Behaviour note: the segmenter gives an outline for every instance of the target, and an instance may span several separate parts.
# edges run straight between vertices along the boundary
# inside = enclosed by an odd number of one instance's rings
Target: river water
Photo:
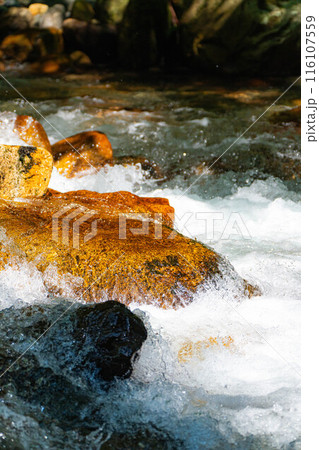
[[[184,234],[207,244],[229,259],[240,275],[261,288],[262,296],[239,301],[230,293],[217,293],[209,285],[195,296],[192,304],[177,310],[163,310],[155,306],[135,304],[130,308],[144,319],[149,335],[134,366],[133,376],[128,380],[118,381],[107,389],[72,374],[58,364],[54,345],[38,363],[62,376],[61,384],[46,384],[45,394],[25,393],[25,386],[18,389],[9,383],[0,396],[0,448],[92,448],[275,449],[294,449],[300,447],[299,329],[300,303],[300,185],[298,180],[280,173],[269,173],[260,166],[260,154],[279,158],[287,154],[292,160],[300,158],[300,138],[295,125],[273,124],[265,114],[225,155],[225,165],[231,162],[233,170],[203,174],[202,165],[221,155],[248,126],[288,87],[292,80],[239,80],[234,83],[207,81],[138,80],[111,75],[105,78],[71,77],[67,80],[9,78],[26,99],[1,82],[1,143],[19,143],[10,130],[16,114],[29,114],[39,118],[52,142],[81,131],[97,129],[107,133],[116,156],[130,155],[147,157],[161,167],[163,177],[158,180],[152,178],[138,166],[113,166],[70,180],[53,171],[49,187],[62,191],[86,189],[104,192],[127,190],[139,195],[167,197],[176,212],[176,227]],[[68,299],[52,299],[45,289],[40,273],[30,266],[25,265],[0,271],[0,352],[10,351],[19,353],[25,349],[29,341],[24,329],[40,319],[18,314],[24,305],[42,305],[42,314],[50,320],[55,316],[54,304],[64,304]],[[299,96],[299,87],[294,87],[279,102],[285,105],[294,105]],[[42,344],[40,340],[33,353],[37,355]],[[66,360],[75,356],[70,353],[59,357]]]

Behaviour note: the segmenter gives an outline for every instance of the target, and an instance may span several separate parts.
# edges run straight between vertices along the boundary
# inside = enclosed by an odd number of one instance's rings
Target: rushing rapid
[[[7,390],[0,394],[0,448],[35,448],[40,441],[40,448],[105,448],[115,435],[121,448],[123,436],[138,436],[147,448],[290,449],[300,447],[299,327],[300,301],[300,205],[299,182],[245,166],[218,174],[201,172],[200,164],[219,156],[262,111],[270,101],[261,94],[262,101],[251,104],[235,102],[234,97],[221,98],[212,88],[205,96],[204,88],[192,91],[181,87],[162,90],[105,85],[103,91],[93,84],[84,91],[83,85],[67,93],[61,89],[59,100],[52,97],[53,81],[48,79],[48,98],[32,101],[52,142],[83,130],[98,129],[107,133],[116,155],[141,155],[155,161],[163,171],[163,179],[151,179],[141,166],[108,166],[96,172],[90,171],[81,177],[65,178],[54,169],[49,187],[63,192],[82,189],[104,192],[127,190],[139,195],[168,198],[176,213],[176,228],[181,232],[210,246],[229,259],[241,276],[260,287],[263,295],[240,301],[225,289],[216,290],[208,284],[188,306],[176,310],[133,304],[130,309],[142,318],[148,329],[148,337],[134,366],[131,379],[114,382],[108,390],[79,378],[65,369],[62,374],[70,385],[47,386],[48,392],[41,397]],[[40,273],[31,265],[21,265],[0,271],[0,306],[1,310],[0,341],[0,356],[10,349],[18,354],[25,349],[29,339],[23,330],[33,325],[33,317],[19,317],[17,310],[26,305],[42,305],[42,314],[49,319],[55,317],[54,306],[68,299],[55,299],[47,292]],[[233,159],[248,158],[247,148],[271,148],[274,153],[287,152],[294,158],[299,159],[299,139],[294,130],[286,126],[279,130],[264,119],[230,150]],[[21,144],[10,130],[16,113],[34,114],[28,103],[16,99],[2,103],[1,143]],[[58,366],[53,349],[39,365],[56,370]],[[58,405],[55,389],[70,400],[68,405]],[[66,361],[77,356],[71,353],[58,356]],[[41,350],[41,339],[34,354]]]

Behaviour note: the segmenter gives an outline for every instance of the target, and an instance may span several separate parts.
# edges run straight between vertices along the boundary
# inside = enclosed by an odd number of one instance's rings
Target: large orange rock
[[[83,191],[63,194],[50,190],[45,198],[22,202],[8,202],[0,201],[0,228],[2,235],[0,242],[0,265],[3,269],[5,263],[18,264],[22,261],[27,261],[43,273],[43,279],[49,291],[55,294],[88,301],[102,301],[108,299],[117,299],[126,304],[133,302],[158,304],[163,307],[177,307],[191,301],[193,294],[209,282],[218,283],[221,278],[229,279],[235,295],[251,295],[253,288],[235,273],[231,265],[215,252],[198,242],[182,236],[171,228],[173,210],[166,199],[141,198],[129,193],[100,194]]]
[[[47,135],[42,125],[36,120],[33,117],[24,115],[18,115],[15,121],[14,130],[17,134],[19,138],[29,145],[43,148],[51,152],[51,146]]]
[[[52,145],[52,152],[54,160],[54,164],[58,171],[65,176],[71,177],[88,170],[92,168],[98,169],[104,166],[112,157],[113,153],[111,144],[104,133],[97,131],[89,131],[80,133],[59,141]]]
[[[37,147],[25,146],[18,146],[0,145],[0,198],[9,199],[20,198],[39,197],[45,195],[49,183],[52,170],[53,162],[51,154],[45,149]]]

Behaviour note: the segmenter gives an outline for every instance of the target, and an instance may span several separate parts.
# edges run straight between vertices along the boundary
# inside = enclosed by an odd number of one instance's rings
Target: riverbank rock
[[[71,177],[93,168],[97,169],[103,167],[113,156],[112,146],[107,137],[104,133],[97,131],[89,131],[76,134],[53,144],[51,149],[54,161],[54,164],[58,171],[65,176]]]
[[[16,146],[0,145],[0,198],[7,199],[22,198],[41,197],[46,193],[52,170],[53,161],[50,153],[45,149],[37,147],[25,146]]]
[[[14,132],[16,132],[20,139],[30,146],[39,147],[43,148],[51,152],[51,146],[47,135],[43,127],[40,122],[39,122],[31,116],[22,115],[18,115],[15,121],[14,128]]]
[[[43,273],[43,279],[49,291],[56,295],[67,295],[72,298],[98,302],[105,300],[116,299],[126,304],[133,302],[155,304],[164,307],[178,307],[192,300],[194,293],[208,284],[213,285],[218,289],[220,283],[224,283],[231,289],[235,296],[251,295],[258,292],[239,276],[228,262],[214,251],[198,242],[183,236],[172,229],[173,211],[166,199],[142,198],[126,192],[119,192],[111,194],[100,194],[83,191],[72,192],[65,194],[49,191],[45,198],[31,200],[24,202],[0,202],[0,227],[3,236],[0,242],[0,251],[5,260],[16,264],[20,261],[27,261]]]
[[[289,2],[274,0],[261,2],[257,0],[226,0],[222,1],[210,0],[193,0],[183,2],[180,14],[180,34],[182,52],[186,61],[194,68],[202,68],[232,73],[237,72],[251,74],[252,72],[281,74],[288,73],[300,73],[300,0],[293,0]]]

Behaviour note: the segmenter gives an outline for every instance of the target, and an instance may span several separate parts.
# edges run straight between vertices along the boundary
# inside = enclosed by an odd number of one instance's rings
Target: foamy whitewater
[[[176,228],[184,234],[205,243],[228,258],[240,275],[261,288],[263,295],[240,301],[227,292],[215,291],[209,286],[197,295],[191,305],[177,310],[164,310],[157,307],[134,304],[130,308],[142,317],[147,326],[149,335],[134,366],[133,377],[112,388],[110,392],[95,397],[95,407],[106,414],[108,423],[125,431],[142,424],[154,424],[175,442],[183,442],[182,448],[192,449],[217,448],[285,449],[300,448],[299,362],[300,269],[300,199],[298,194],[277,178],[270,177],[244,185],[234,186],[230,192],[226,186],[225,195],[209,196],[198,191],[184,192],[187,188],[176,181],[162,186],[147,178],[141,168],[114,166],[80,178],[66,179],[54,169],[49,187],[61,191],[86,189],[102,192],[125,190],[141,195],[168,198],[176,213]],[[0,272],[0,306],[18,308],[24,304],[45,303],[50,301],[40,275],[33,267],[24,266]],[[109,115],[108,127],[116,127],[116,118],[126,123],[126,130],[136,136],[145,135],[147,116],[143,116],[139,122],[117,112]],[[48,449],[56,442],[49,432],[37,424],[8,410],[5,415],[14,422],[16,427],[27,426],[48,442]],[[87,111],[73,111],[61,111],[47,116],[58,126],[61,120],[70,120],[76,124],[94,120]],[[97,448],[105,436],[102,428],[88,433],[86,441],[81,441],[82,448]],[[59,429],[66,448],[79,448],[76,436]],[[194,117],[192,125],[205,130],[210,122],[210,118]],[[48,129],[50,140],[57,139],[56,133]],[[161,116],[157,124],[149,123],[149,127],[161,127]]]

